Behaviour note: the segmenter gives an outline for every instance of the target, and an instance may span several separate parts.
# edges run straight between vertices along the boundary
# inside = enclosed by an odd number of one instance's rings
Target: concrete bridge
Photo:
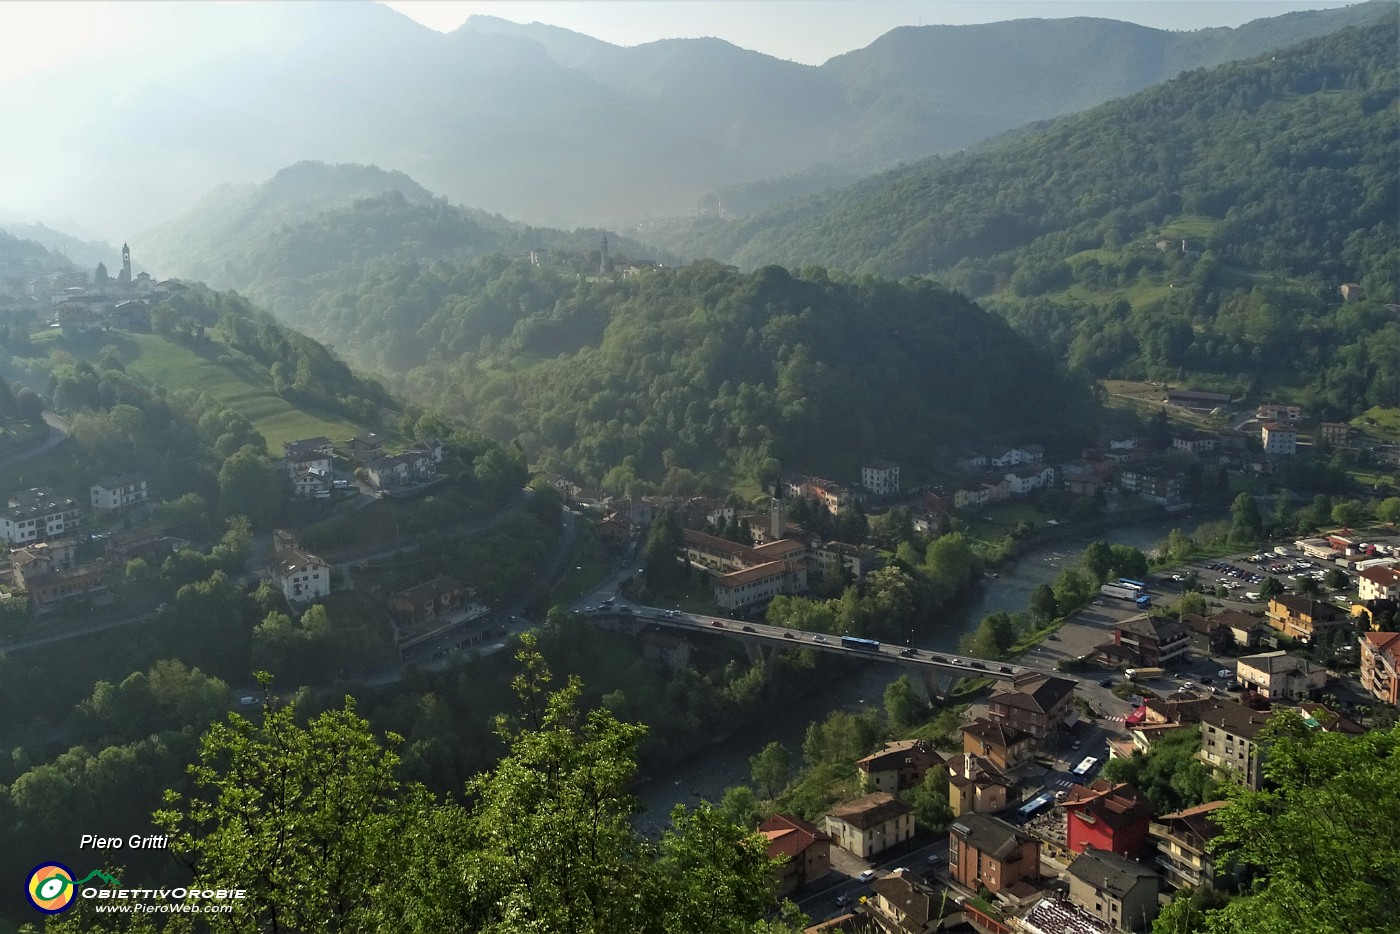
[[[903,668],[915,676],[929,698],[947,696],[959,679],[984,677],[1007,682],[1024,673],[1059,675],[1056,671],[1015,663],[1001,662],[895,644],[843,641],[842,637],[737,620],[640,605],[611,603],[585,609],[581,614],[591,622],[618,631],[639,635],[649,626],[697,634],[706,634],[736,640],[743,644],[751,660],[756,663],[765,662],[779,649],[800,647],[863,661],[881,662]]]

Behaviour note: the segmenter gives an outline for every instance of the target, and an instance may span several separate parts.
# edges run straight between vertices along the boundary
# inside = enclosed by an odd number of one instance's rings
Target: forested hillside
[[[141,248],[165,273],[203,280],[221,288],[235,288],[280,313],[291,315],[320,291],[359,283],[365,265],[383,257],[397,262],[471,258],[496,251],[524,256],[531,250],[594,251],[589,271],[597,269],[602,230],[565,231],[528,227],[485,212],[452,205],[436,197],[406,175],[369,166],[307,162],[289,166],[259,186],[221,186],[189,212],[142,239]],[[611,233],[612,255],[638,257],[648,251],[635,242]]]
[[[560,29],[475,17],[451,34],[439,33],[379,3],[153,4],[151,29],[133,30],[103,55],[76,57],[9,84],[0,98],[0,120],[45,143],[0,149],[0,177],[29,179],[5,192],[6,207],[23,217],[72,218],[117,240],[166,220],[218,183],[252,181],[302,159],[373,163],[404,171],[455,201],[551,225],[640,223],[691,213],[702,197],[729,186],[768,180],[824,165],[854,175],[957,149],[1030,121],[1065,114],[1167,80],[1180,70],[1251,55],[1376,17],[1393,4],[1375,2],[1258,21],[1237,28],[1174,32],[1088,17],[961,25],[906,26],[819,65],[788,61],[715,38],[666,39],[626,48]],[[788,6],[777,15],[803,29],[805,15]]]
[[[343,348],[355,361],[373,367],[420,401],[462,416],[497,439],[518,441],[533,461],[598,479],[622,464],[623,475],[660,480],[693,471],[759,481],[777,465],[855,469],[855,459],[873,454],[928,460],[943,445],[974,439],[1074,436],[1088,412],[1088,394],[1061,374],[1051,360],[978,306],[930,282],[900,283],[844,279],[814,268],[796,276],[774,266],[747,275],[710,263],[595,282],[580,277],[571,268],[492,257],[468,264],[379,263],[368,268],[363,281],[322,295],[293,323]]]
[[[1349,234],[1393,222],[1396,169],[1396,28],[1352,29],[1267,58],[1194,72],[1139,94],[1057,122],[1042,132],[970,155],[932,160],[878,176],[835,194],[792,202],[748,220],[697,228],[685,251],[746,265],[817,262],[893,276],[946,270],[968,257],[984,261],[1030,245],[1061,256],[1137,236],[1180,214],[1198,214],[1224,221],[1206,244],[1227,259],[1301,275],[1323,268],[1336,275],[1374,257],[1376,232],[1346,243]]]
[[[1400,246],[1395,195],[1400,179],[1400,112],[1398,108],[1395,22],[1385,28],[1351,29],[1264,59],[1198,72],[976,154],[929,162],[875,178],[837,194],[793,202],[749,220],[698,230],[687,249],[745,264],[824,262],[889,276],[931,272],[968,294],[987,295],[1021,328],[1093,375],[1166,376],[1184,369],[1226,375],[1278,373],[1332,409],[1396,403],[1396,324],[1378,305],[1365,303],[1338,316],[1340,283],[1356,281],[1373,304],[1400,299]]]

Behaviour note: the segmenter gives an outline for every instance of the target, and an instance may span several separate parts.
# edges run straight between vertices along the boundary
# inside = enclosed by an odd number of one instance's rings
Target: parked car
[[[1224,679],[1228,679],[1233,677],[1233,674],[1230,670],[1221,668],[1217,673],[1217,677]]]
[[[851,902],[851,897],[845,894],[836,896],[835,903],[837,907],[847,907]]]
[[[857,877],[859,882],[870,882],[875,876],[875,870],[871,869],[868,869],[861,872]]]

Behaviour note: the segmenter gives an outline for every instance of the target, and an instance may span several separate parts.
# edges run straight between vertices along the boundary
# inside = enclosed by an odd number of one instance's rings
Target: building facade
[[[1400,633],[1382,632],[1367,632],[1361,641],[1360,659],[1361,663],[1360,679],[1362,686],[1370,695],[1383,702],[1393,705],[1400,704],[1400,681],[1397,677],[1397,671],[1400,667]]]
[[[961,815],[954,820],[949,829],[948,875],[962,886],[975,891],[984,886],[994,894],[1024,881],[1036,886],[1040,879],[1040,842],[998,818],[973,813]]]
[[[861,859],[867,859],[910,839],[914,832],[914,813],[910,806],[889,792],[875,792],[831,809],[825,817],[825,830],[839,846]]]

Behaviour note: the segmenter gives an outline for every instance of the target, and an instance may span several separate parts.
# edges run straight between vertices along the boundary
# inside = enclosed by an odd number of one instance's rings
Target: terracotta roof
[[[1168,826],[1171,834],[1178,837],[1194,848],[1203,851],[1206,843],[1220,834],[1221,829],[1210,816],[1229,802],[1221,800],[1210,802],[1190,808],[1159,816],[1158,822]]]
[[[1395,658],[1400,658],[1400,633],[1386,632],[1366,632],[1365,639],[1371,651],[1377,654],[1383,654]]]
[[[876,752],[857,761],[856,766],[863,772],[881,771],[900,768],[907,764],[922,764],[935,765],[942,764],[943,758],[931,745],[922,740],[903,740],[889,743]]]
[[[969,734],[986,743],[1004,748],[1008,748],[1022,742],[1035,739],[1031,734],[987,719],[979,718],[971,723],[963,726],[961,731],[965,734]]]
[[[740,570],[721,575],[715,578],[716,586],[730,589],[744,584],[762,580],[778,575],[788,573],[790,562],[783,560],[775,560]]]
[[[1271,604],[1277,604],[1295,615],[1309,615],[1315,619],[1324,620],[1336,618],[1339,614],[1338,608],[1329,603],[1315,600],[1309,597],[1289,594],[1281,594],[1273,598]]]
[[[1113,784],[1104,780],[1096,780],[1088,786],[1074,785],[1059,805],[1069,810],[1081,810],[1108,826],[1116,829],[1147,821],[1152,813],[1151,804],[1135,787],[1128,783]]]
[[[1385,587],[1395,586],[1400,583],[1400,571],[1393,567],[1383,566],[1373,566],[1360,572],[1359,576],[1380,586]]]
[[[859,829],[869,829],[908,813],[912,813],[912,807],[888,792],[875,792],[833,808],[828,812],[828,816],[841,820]]]
[[[1015,782],[986,758],[972,753],[965,753],[961,756],[954,756],[948,760],[950,783],[960,787],[968,785],[999,786],[1010,788]]]
[[[1254,710],[1239,703],[1231,701],[1215,703],[1201,712],[1200,722],[1223,729],[1230,734],[1252,740],[1269,720],[1269,713]]]
[[[1053,710],[1068,697],[1072,696],[1077,685],[1075,681],[1050,675],[1032,674],[1019,676],[1015,679],[1013,689],[996,693],[989,698],[989,703],[1003,703],[1014,707],[1047,713]]]
[[[1186,627],[1179,622],[1166,618],[1152,616],[1148,614],[1140,614],[1125,619],[1116,625],[1115,629],[1157,639],[1159,643],[1169,642],[1180,638],[1186,633]]]
[[[811,823],[791,815],[776,814],[763,822],[758,829],[768,840],[767,854],[770,858],[787,857],[794,858],[818,841],[830,841],[830,836]]]

